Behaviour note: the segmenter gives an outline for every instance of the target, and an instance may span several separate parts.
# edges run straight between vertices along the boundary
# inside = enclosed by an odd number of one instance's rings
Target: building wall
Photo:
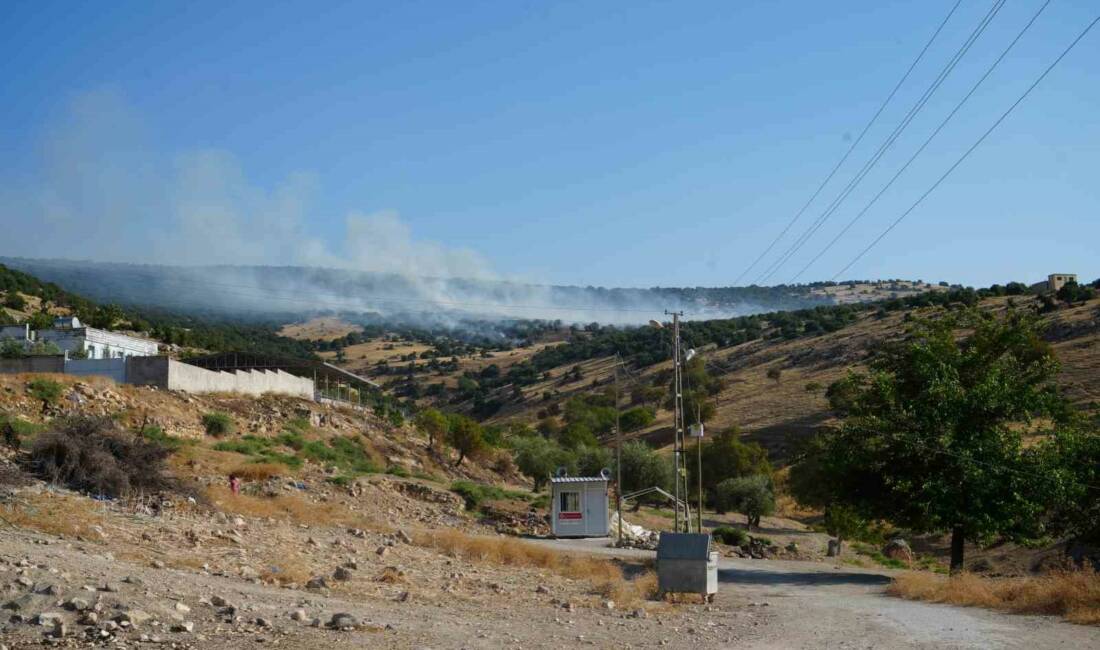
[[[0,340],[9,339],[14,339],[23,342],[30,341],[30,333],[29,326],[25,324],[24,325],[0,326]]]
[[[152,356],[157,354],[158,346],[156,342],[93,328],[79,328],[75,329],[49,329],[37,331],[37,339],[41,341],[52,341],[63,351],[71,353],[86,352],[90,359],[99,359],[122,358],[133,356]]]
[[[264,370],[227,372],[213,371],[162,357],[133,357],[127,360],[127,383],[153,385],[168,389],[195,393],[214,392],[234,392],[252,395],[261,395],[265,393],[277,393],[313,399],[314,394],[313,380],[300,377],[281,371],[268,371]]]
[[[1052,274],[1048,276],[1048,289],[1053,292],[1058,292],[1067,282],[1077,282],[1077,278],[1076,274]]]
[[[109,378],[120,384],[126,383],[127,359],[121,358],[112,359],[69,359],[64,361],[64,373],[79,376],[100,376]]]
[[[65,369],[63,357],[57,356],[35,356],[18,359],[0,359],[0,373],[5,374],[36,373],[63,373]]]

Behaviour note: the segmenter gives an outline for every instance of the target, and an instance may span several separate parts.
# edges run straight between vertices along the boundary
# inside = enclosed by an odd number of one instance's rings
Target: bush
[[[746,531],[742,529],[726,526],[715,528],[711,533],[713,538],[721,543],[732,546],[740,546],[748,544],[749,537]]]
[[[484,502],[492,500],[517,499],[527,500],[527,496],[525,493],[507,490],[494,486],[463,480],[453,481],[450,490],[463,497],[467,510],[474,510],[480,507]]]
[[[178,483],[165,474],[165,461],[172,451],[162,445],[118,430],[115,422],[108,418],[77,417],[60,420],[56,430],[39,435],[32,448],[30,458],[30,470],[42,479],[93,495],[124,497],[136,491],[156,492],[179,488]]]
[[[716,504],[720,512],[727,510],[732,510],[743,513],[747,518],[749,530],[754,526],[759,527],[761,517],[775,513],[775,500],[768,477],[761,475],[744,477],[727,479],[719,483],[716,489]]]
[[[452,415],[449,422],[448,443],[460,454],[455,464],[457,466],[467,457],[476,456],[486,447],[481,425],[476,421],[468,417],[460,415]]]
[[[222,437],[231,433],[236,429],[233,421],[228,414],[217,412],[212,412],[202,415],[202,423],[205,429],[207,435],[215,437]]]
[[[21,294],[13,290],[8,292],[3,303],[4,307],[18,311],[22,311],[26,306],[26,301]]]
[[[42,401],[42,412],[45,413],[48,409],[50,405],[57,403],[61,396],[63,389],[62,385],[55,381],[45,378],[37,378],[30,381],[27,386],[29,394],[34,398]]]
[[[518,439],[512,441],[514,459],[519,470],[525,475],[532,479],[535,491],[540,490],[554,471],[559,467],[566,467],[568,471],[575,471],[576,465],[576,459],[575,455],[564,449],[557,442],[538,436]]]
[[[357,474],[375,473],[379,471],[378,465],[372,460],[360,441],[351,437],[336,437],[329,440],[327,444],[323,441],[313,441],[305,443],[300,452],[301,456],[315,461],[329,464],[350,473]]]

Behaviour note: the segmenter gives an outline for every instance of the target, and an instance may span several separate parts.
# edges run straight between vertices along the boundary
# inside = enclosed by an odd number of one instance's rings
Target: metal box
[[[551,524],[552,534],[556,537],[607,537],[609,532],[608,476],[588,477],[578,477],[558,476],[551,478]]]
[[[659,589],[660,593],[699,593],[711,601],[718,588],[717,572],[718,566],[718,553],[710,550],[712,542],[710,534],[693,534],[661,532],[657,552],[657,566]]]

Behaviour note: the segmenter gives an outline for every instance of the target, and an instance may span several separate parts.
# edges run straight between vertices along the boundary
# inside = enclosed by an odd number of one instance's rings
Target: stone
[[[329,624],[332,628],[341,630],[348,629],[352,629],[358,626],[358,621],[353,615],[346,613],[337,613],[332,616]]]
[[[536,593],[543,594],[550,594],[550,589],[543,584],[541,584],[536,587]]]
[[[188,613],[192,610],[189,606],[181,602],[175,602],[174,608],[177,612],[184,613]]]
[[[150,563],[152,567],[158,569],[162,569],[166,568],[166,564],[160,560],[154,560]]]
[[[218,595],[210,597],[210,602],[212,606],[219,607],[223,607],[228,605],[228,600],[222,596]]]
[[[150,621],[153,617],[148,613],[139,609],[130,609],[117,616],[116,619],[119,623],[127,623],[132,626],[140,626]]]
[[[328,585],[326,579],[322,576],[315,576],[310,579],[306,584],[306,589],[317,590],[327,588]]]
[[[21,611],[25,611],[33,607],[40,599],[32,594],[24,594],[4,604],[2,608],[18,612]]]
[[[99,616],[96,612],[92,611],[86,611],[77,622],[82,625],[97,625],[99,621]]]
[[[257,617],[254,622],[258,627],[266,628],[271,627],[271,621],[263,617]]]
[[[911,565],[913,560],[913,552],[909,545],[905,540],[899,538],[890,540],[883,548],[882,552],[885,557]]]
[[[389,547],[385,546],[381,546],[377,548],[376,553],[379,557],[384,558],[389,552]]]
[[[827,553],[825,554],[829,557],[835,557],[839,556],[841,547],[839,541],[835,539],[829,539],[828,542]]]
[[[611,600],[606,600],[603,604],[604,608],[608,610],[614,610],[616,606],[615,602]]]
[[[351,579],[353,575],[352,571],[345,567],[342,566],[337,568],[334,572],[333,577],[338,580],[342,581],[346,581]]]
[[[32,588],[32,591],[37,594],[56,596],[60,594],[60,590],[55,584],[49,583],[35,583]]]
[[[37,624],[44,627],[52,627],[62,623],[64,619],[60,613],[42,613],[37,616]]]
[[[398,531],[396,535],[397,535],[398,539],[407,544],[412,544],[413,540],[411,536],[403,529]]]
[[[89,609],[91,605],[88,600],[81,598],[72,598],[65,602],[64,607],[69,610],[81,612]]]
[[[192,633],[194,629],[194,623],[190,621],[184,621],[176,624],[171,627],[171,632],[184,633]]]
[[[303,609],[298,609],[293,611],[290,615],[291,620],[298,622],[303,622],[307,620],[307,612]]]

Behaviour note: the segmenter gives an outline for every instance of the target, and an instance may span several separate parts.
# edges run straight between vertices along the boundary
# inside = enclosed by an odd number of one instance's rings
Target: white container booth
[[[607,475],[595,477],[573,477],[561,475],[550,478],[552,496],[551,523],[552,534],[556,537],[605,537],[609,535],[609,501],[608,492],[609,474],[606,470],[602,473]]]

